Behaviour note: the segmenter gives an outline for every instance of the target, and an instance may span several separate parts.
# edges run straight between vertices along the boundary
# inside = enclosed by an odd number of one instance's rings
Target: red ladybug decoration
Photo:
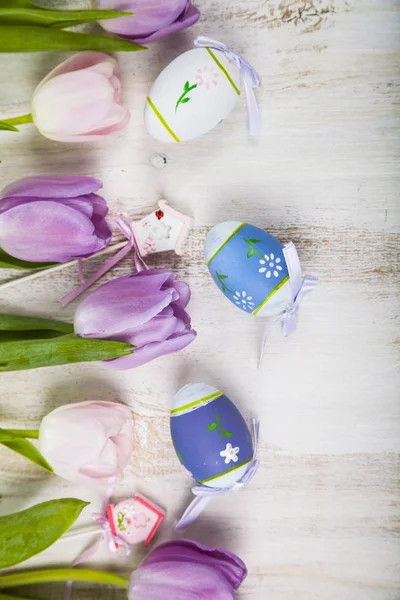
[[[164,217],[164,212],[161,210],[157,210],[155,213],[156,216],[158,220],[159,220]]]

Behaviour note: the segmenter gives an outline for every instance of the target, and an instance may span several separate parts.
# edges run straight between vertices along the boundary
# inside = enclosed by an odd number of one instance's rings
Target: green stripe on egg
[[[235,83],[225,68],[218,59],[211,49],[207,47],[206,49],[209,54],[217,65],[223,74],[227,79],[234,89],[237,94],[240,95],[240,90]]]
[[[182,406],[177,407],[171,410],[171,415],[182,414],[189,412],[197,407],[201,405],[206,405],[206,404],[222,395],[222,391],[217,391],[200,399],[189,403]]]
[[[252,313],[254,315],[258,314],[259,312],[267,303],[276,292],[283,287],[286,282],[289,281],[289,275],[287,275],[282,281],[278,283],[278,284],[268,295],[264,300]]]
[[[171,127],[168,124],[149,96],[148,95],[147,100],[147,101],[152,110],[157,118],[166,130],[177,143],[181,142],[180,141],[179,137],[175,134]]]
[[[209,259],[207,261],[207,255],[206,258],[207,263],[208,267],[210,265],[212,261],[222,249],[237,233],[243,227],[244,227],[245,223],[240,223],[236,225],[236,226],[233,230],[223,242],[213,253]]]

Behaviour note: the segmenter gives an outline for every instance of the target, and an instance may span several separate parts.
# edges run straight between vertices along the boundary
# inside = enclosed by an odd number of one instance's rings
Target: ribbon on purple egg
[[[297,310],[304,297],[314,290],[318,282],[318,278],[311,275],[306,275],[302,278],[300,262],[296,248],[292,241],[283,248],[283,252],[287,266],[289,275],[289,283],[291,290],[291,302],[288,308],[271,322],[268,323],[264,336],[259,361],[259,368],[262,362],[269,333],[272,327],[277,323],[281,322],[283,335],[286,337],[293,333],[297,327]]]
[[[194,42],[195,46],[199,48],[211,48],[218,51],[223,52],[228,60],[236,64],[239,70],[244,86],[247,100],[249,133],[253,136],[259,135],[260,131],[260,123],[258,107],[254,92],[254,88],[260,87],[261,83],[261,77],[253,67],[239,54],[223,43],[204,36],[198,36]]]
[[[252,418],[251,427],[251,432],[253,444],[253,458],[248,468],[243,476],[232,486],[228,488],[221,488],[211,487],[201,484],[196,485],[191,489],[195,497],[176,526],[176,529],[183,529],[187,527],[195,521],[201,513],[210,500],[215,496],[221,495],[230,492],[237,491],[252,480],[259,467],[259,462],[257,458],[259,435],[259,421]]]

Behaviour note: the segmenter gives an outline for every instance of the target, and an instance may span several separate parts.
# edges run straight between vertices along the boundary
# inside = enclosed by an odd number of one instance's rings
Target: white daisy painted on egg
[[[259,260],[260,265],[262,265],[259,269],[259,273],[265,274],[266,279],[272,277],[270,276],[278,277],[281,270],[282,272],[282,266],[278,263],[281,263],[281,258],[276,256],[272,253],[269,255],[265,254],[263,259]]]
[[[244,310],[249,310],[250,312],[254,309],[255,305],[253,301],[252,303],[253,297],[249,295],[248,296],[246,291],[241,291],[243,292],[236,291],[234,295],[233,296],[233,301],[234,299],[236,305],[240,307]]]
[[[229,464],[232,461],[236,463],[238,460],[239,447],[237,447],[233,448],[231,444],[227,442],[226,447],[226,449],[220,452],[220,456],[225,458],[225,464]]]

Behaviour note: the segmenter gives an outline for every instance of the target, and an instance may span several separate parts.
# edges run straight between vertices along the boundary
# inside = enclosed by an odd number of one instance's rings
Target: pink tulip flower
[[[130,115],[129,110],[121,104],[120,82],[117,76],[117,62],[110,56],[96,51],[86,51],[77,53],[50,72],[37,87],[33,94],[31,110],[33,121],[41,134],[50,139],[62,142],[74,142],[98,140],[125,127],[129,121]]]
[[[128,465],[133,447],[133,424],[131,410],[122,404],[102,401],[89,401],[73,404],[67,404],[56,409],[43,418],[39,432],[39,449],[56,474],[72,482],[99,487],[112,485]]]

